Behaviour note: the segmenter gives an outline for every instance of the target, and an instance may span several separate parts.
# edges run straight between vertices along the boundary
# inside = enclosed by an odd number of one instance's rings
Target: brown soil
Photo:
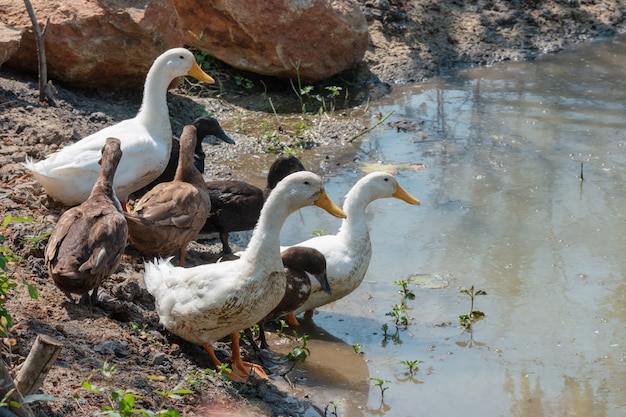
[[[100,372],[104,361],[118,366],[107,390],[131,388],[141,396],[135,408],[158,409],[161,400],[156,391],[168,389],[179,383],[199,394],[166,401],[165,407],[177,410],[182,415],[247,415],[302,416],[323,415],[324,404],[316,404],[315,398],[296,398],[282,378],[273,375],[270,382],[226,383],[218,376],[202,371],[213,367],[203,349],[171,335],[160,327],[151,296],[143,288],[141,277],[143,257],[130,246],[119,271],[106,281],[102,291],[114,298],[91,309],[67,300],[48,278],[43,259],[46,237],[64,208],[52,202],[20,163],[28,155],[37,160],[95,130],[136,114],[142,92],[77,91],[68,86],[59,86],[56,107],[38,103],[37,78],[1,68],[0,73],[0,201],[2,218],[33,216],[32,222],[10,222],[0,233],[7,240],[1,245],[13,249],[17,261],[10,266],[19,283],[24,278],[39,290],[39,300],[30,299],[23,284],[11,291],[6,304],[16,324],[9,334],[16,343],[2,355],[12,372],[16,372],[31,348],[37,334],[51,335],[63,343],[62,351],[39,391],[54,396],[56,400],[37,404],[42,415],[93,415],[107,404],[104,395],[89,393],[80,386],[91,377],[92,384],[107,386]],[[312,171],[328,170],[347,162],[360,133],[371,123],[366,104],[391,91],[394,83],[419,82],[425,78],[450,73],[467,66],[489,64],[504,60],[531,59],[540,54],[559,52],[566,44],[615,34],[624,28],[625,7],[617,0],[480,1],[440,0],[371,0],[361,2],[369,20],[371,44],[362,66],[315,86],[317,92],[328,86],[342,86],[342,93],[335,101],[326,97],[323,112],[301,113],[302,105],[319,106],[319,102],[307,96],[301,104],[289,84],[238,73],[221,64],[207,70],[220,81],[219,89],[186,85],[173,89],[168,99],[174,131],[179,134],[183,125],[205,112],[217,116],[228,134],[237,141],[237,146],[207,145],[207,178],[245,178],[262,185],[263,171],[277,154],[291,147]],[[211,240],[191,243],[187,260],[188,266],[216,260],[220,247]],[[221,343],[217,352],[225,358],[229,353],[228,343]],[[165,376],[165,381],[150,379],[150,375]],[[251,88],[244,87],[245,80],[254,82]]]

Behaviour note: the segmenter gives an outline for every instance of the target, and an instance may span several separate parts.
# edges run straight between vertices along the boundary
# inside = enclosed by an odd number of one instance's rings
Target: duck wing
[[[85,204],[68,210],[60,219],[46,247],[45,258],[51,274],[57,285],[64,290],[78,293],[85,292],[93,288],[115,271],[119,264],[124,250],[128,232],[126,221],[121,213],[113,206],[94,201],[93,204]]]

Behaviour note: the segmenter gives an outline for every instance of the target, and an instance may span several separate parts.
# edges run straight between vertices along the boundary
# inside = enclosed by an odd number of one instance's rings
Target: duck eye
[[[388,178],[384,178],[384,181],[387,182],[388,182],[389,179]]]
[[[307,181],[304,182],[305,185],[309,185],[310,183]]]
[[[186,58],[182,55],[181,55],[178,57],[182,60],[183,60]]]

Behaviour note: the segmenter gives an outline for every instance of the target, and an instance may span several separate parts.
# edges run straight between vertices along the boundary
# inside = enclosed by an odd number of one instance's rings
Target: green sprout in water
[[[408,368],[408,373],[411,377],[413,375],[419,370],[418,365],[424,362],[420,360],[404,360],[400,362]]]
[[[362,345],[360,344],[353,344],[352,347],[355,353],[361,353]]]
[[[393,284],[401,287],[401,289],[397,291],[400,293],[402,297],[402,302],[401,300],[402,305],[406,307],[406,301],[409,300],[414,300],[415,298],[415,294],[408,288],[409,280],[398,280],[393,282]]]
[[[297,364],[302,364],[310,355],[310,351],[307,346],[308,335],[304,334],[303,336],[296,339],[298,342],[302,342],[302,346],[298,345],[294,346],[291,352],[286,355],[286,359],[292,362],[292,366],[281,375],[282,376],[289,381],[286,375],[293,370]]]
[[[302,346],[296,345],[292,350],[292,351],[287,354],[287,359],[295,364],[300,364],[304,362],[310,354],[310,350],[308,349],[307,344],[308,335],[306,334],[297,340],[302,342]]]
[[[403,326],[406,328],[408,325],[408,317],[405,313],[405,304],[395,304],[390,312],[384,314],[393,318],[396,328]]]
[[[469,296],[471,301],[470,310],[469,314],[464,314],[459,316],[460,321],[463,326],[469,329],[472,325],[475,320],[485,316],[485,315],[482,311],[474,309],[474,303],[475,297],[482,295],[487,295],[486,291],[480,290],[475,290],[474,285],[473,285],[468,289],[464,287],[459,290],[459,293],[465,294]]]
[[[338,408],[340,404],[340,401],[332,401],[327,404],[324,411],[324,417],[326,417],[330,414],[328,414],[328,410],[329,406],[333,406],[333,410],[330,415],[337,417],[338,416],[337,411]]]
[[[380,388],[381,396],[382,399],[384,399],[384,392],[390,387],[385,386],[385,384],[391,382],[391,381],[378,378],[374,377],[370,377],[369,380],[374,382],[374,385]]]
[[[381,327],[381,329],[383,332],[384,339],[387,339],[389,336],[388,332],[389,328],[388,324],[386,323],[384,323]]]

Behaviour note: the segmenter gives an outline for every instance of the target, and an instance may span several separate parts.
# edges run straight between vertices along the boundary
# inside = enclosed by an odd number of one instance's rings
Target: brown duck
[[[229,232],[252,230],[257,223],[263,205],[269,194],[279,181],[291,173],[305,170],[303,165],[299,159],[292,155],[284,155],[277,158],[269,169],[266,189],[262,190],[251,184],[242,181],[228,180],[215,180],[206,182],[211,202],[211,209],[207,219],[201,230],[200,234],[219,233],[222,249],[225,255],[233,254],[229,244]]]
[[[71,294],[82,294],[81,304],[93,303],[97,301],[99,285],[117,269],[122,259],[128,235],[128,229],[121,205],[113,189],[114,176],[122,155],[120,139],[108,138],[102,150],[100,174],[87,200],[63,213],[59,219],[45,249],[45,260],[50,275],[59,289],[71,299]]]
[[[264,332],[264,324],[285,316],[286,315],[291,326],[299,324],[293,313],[299,307],[306,302],[311,292],[311,282],[308,273],[314,276],[318,281],[322,289],[330,296],[331,290],[327,280],[326,269],[326,260],[323,254],[317,250],[312,248],[300,246],[293,246],[281,252],[281,258],[283,263],[286,276],[286,288],[285,293],[279,303],[259,324],[259,338],[262,348],[269,349]]]
[[[209,212],[210,202],[202,175],[194,165],[194,150],[197,142],[196,129],[193,125],[186,125],[183,130],[180,140],[180,152],[177,170],[173,181],[158,184],[141,198],[130,213],[124,213],[128,222],[130,239],[137,249],[147,255],[165,257],[178,253],[180,265],[184,265],[187,244],[196,237]]]
[[[205,170],[205,153],[202,144],[208,138],[216,138],[229,144],[235,144],[235,141],[226,134],[216,118],[208,116],[203,116],[194,120],[191,124],[196,127],[197,131],[196,136],[196,145],[194,151],[194,166],[203,174]],[[173,181],[179,161],[180,149],[180,141],[177,137],[172,137],[172,148],[169,161],[163,173],[156,179],[147,186],[132,194],[137,198],[139,198],[160,183]]]

